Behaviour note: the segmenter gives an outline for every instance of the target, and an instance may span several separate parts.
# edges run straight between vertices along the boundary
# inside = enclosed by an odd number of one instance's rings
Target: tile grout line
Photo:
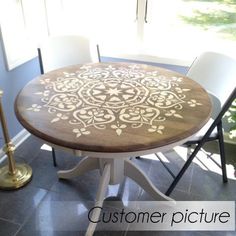
[[[5,221],[12,224],[20,226],[22,225],[19,223],[17,223],[8,219],[7,219],[0,217],[0,220]]]

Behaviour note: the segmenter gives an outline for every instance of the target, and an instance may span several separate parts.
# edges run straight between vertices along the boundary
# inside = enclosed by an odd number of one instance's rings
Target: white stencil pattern
[[[49,76],[40,81],[44,88],[43,92],[39,90],[36,94],[41,97],[41,104],[33,104],[28,110],[36,113],[45,108],[52,116],[51,123],[60,122],[66,122],[71,126],[71,130],[78,138],[83,135],[88,135],[92,133],[94,129],[109,129],[114,130],[119,137],[123,131],[128,128],[133,128],[146,127],[146,131],[151,133],[155,132],[161,135],[165,130],[164,121],[171,117],[182,119],[183,117],[181,113],[184,104],[189,107],[193,108],[202,104],[195,100],[187,99],[186,94],[190,92],[190,88],[182,88],[182,77],[167,77],[162,75],[157,70],[153,71],[145,71],[141,66],[133,64],[125,67],[121,65],[114,64],[104,64],[103,68],[90,65],[81,66],[78,71],[73,73],[65,72],[60,77],[51,79]]]

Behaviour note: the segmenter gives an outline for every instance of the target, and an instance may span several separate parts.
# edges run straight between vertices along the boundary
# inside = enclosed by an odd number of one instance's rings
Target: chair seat
[[[199,130],[201,131],[199,131],[187,141],[187,143],[190,142],[197,142],[201,140],[208,130],[214,121],[213,117],[212,119],[211,117],[208,122],[203,126],[204,127]],[[208,137],[212,138],[216,138],[218,134],[217,129],[216,127],[212,132],[210,136]]]

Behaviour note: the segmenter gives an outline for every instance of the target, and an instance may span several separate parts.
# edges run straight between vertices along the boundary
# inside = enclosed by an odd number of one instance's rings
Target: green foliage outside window
[[[189,12],[192,14],[186,15],[182,15],[178,16],[186,23],[198,27],[202,28],[204,30],[211,30],[217,33],[220,37],[232,40],[236,40],[236,0],[183,0],[189,4]],[[201,7],[204,6],[206,7]]]
[[[186,23],[196,27],[199,27],[206,31],[211,30],[217,33],[220,37],[231,40],[236,41],[236,0],[183,0],[189,4],[189,9],[190,15],[180,15],[179,17]],[[225,116],[227,120],[230,125],[230,138],[236,138],[236,98],[230,108],[226,113]]]
[[[231,128],[230,129],[230,138],[232,138],[236,137],[236,99],[235,99],[232,104],[230,108],[227,112],[226,115],[228,122],[232,124]]]

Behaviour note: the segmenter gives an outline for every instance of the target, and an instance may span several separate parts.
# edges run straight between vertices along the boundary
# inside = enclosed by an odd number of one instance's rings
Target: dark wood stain
[[[45,85],[41,84],[39,80],[44,80],[48,78],[52,81],[56,81],[57,78],[63,76],[65,71],[69,73],[81,71],[81,65],[72,66],[53,71],[36,78],[26,85],[18,95],[15,102],[15,113],[20,123],[32,134],[48,142],[64,147],[79,150],[98,152],[132,152],[162,147],[169,144],[174,143],[191,136],[203,127],[210,117],[211,111],[211,103],[207,92],[198,84],[192,80],[178,73],[161,68],[145,65],[138,64],[145,73],[156,71],[161,75],[166,77],[171,81],[174,77],[182,77],[181,88],[191,89],[191,92],[186,92],[187,100],[195,100],[203,105],[191,107],[187,102],[183,103],[183,108],[181,112],[182,119],[174,116],[167,117],[167,120],[158,124],[165,127],[162,134],[146,131],[151,127],[144,125],[139,128],[133,128],[127,124],[127,128],[123,129],[120,136],[108,124],[105,129],[89,128],[91,132],[89,135],[82,135],[78,139],[72,129],[78,128],[77,124],[73,126],[68,123],[68,119],[51,123],[51,120],[55,117],[55,113],[49,113],[47,108],[45,107],[45,103],[41,101],[42,96],[36,93],[40,91],[45,91]],[[95,64],[87,64],[95,68],[103,68],[112,65],[113,67],[127,69],[132,63],[97,63]],[[40,111],[34,112],[28,109],[33,104],[37,104],[42,107]],[[167,107],[165,112],[176,109]],[[119,119],[119,112],[115,113],[116,119]],[[72,113],[69,113],[70,119],[72,118]],[[154,108],[154,104],[149,106]],[[78,110],[83,108],[78,106]],[[145,105],[146,104],[139,104],[140,106]]]

